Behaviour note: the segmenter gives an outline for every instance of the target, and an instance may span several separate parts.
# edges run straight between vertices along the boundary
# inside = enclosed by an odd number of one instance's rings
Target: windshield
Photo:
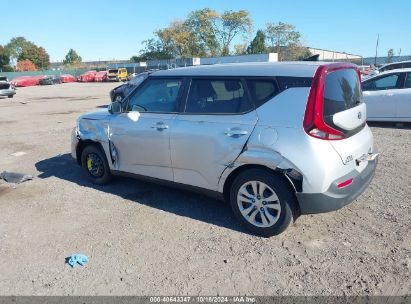
[[[112,69],[108,70],[108,73],[117,73],[118,71],[118,69]]]

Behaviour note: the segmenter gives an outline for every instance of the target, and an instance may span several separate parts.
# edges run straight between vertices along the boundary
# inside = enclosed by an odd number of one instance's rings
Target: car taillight
[[[345,138],[344,133],[329,126],[324,120],[324,90],[325,80],[327,73],[342,69],[353,68],[358,70],[355,65],[344,63],[336,63],[332,64],[319,66],[316,72],[311,86],[304,117],[303,126],[306,133],[313,137],[325,140],[340,140]]]

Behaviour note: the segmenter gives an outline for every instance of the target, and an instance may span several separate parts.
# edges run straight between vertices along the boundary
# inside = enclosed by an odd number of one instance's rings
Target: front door
[[[117,169],[120,171],[168,180],[172,181],[173,179],[170,156],[170,132],[173,127],[182,81],[181,79],[159,78],[149,78],[140,86],[125,100],[123,108],[124,112],[113,117],[110,122],[110,142],[116,151],[117,157]]]

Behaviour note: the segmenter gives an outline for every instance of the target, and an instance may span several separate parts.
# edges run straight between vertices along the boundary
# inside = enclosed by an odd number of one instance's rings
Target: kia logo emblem
[[[358,116],[357,114],[358,119],[361,119],[362,115],[361,112],[358,112]]]

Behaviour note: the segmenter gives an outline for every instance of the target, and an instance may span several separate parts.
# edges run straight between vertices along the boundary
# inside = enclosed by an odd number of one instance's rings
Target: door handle
[[[246,135],[248,135],[248,131],[236,129],[229,129],[224,132],[224,134],[230,137],[238,137]]]
[[[164,130],[169,128],[170,127],[163,122],[158,122],[157,124],[151,127],[152,128],[156,129],[160,131]]]

